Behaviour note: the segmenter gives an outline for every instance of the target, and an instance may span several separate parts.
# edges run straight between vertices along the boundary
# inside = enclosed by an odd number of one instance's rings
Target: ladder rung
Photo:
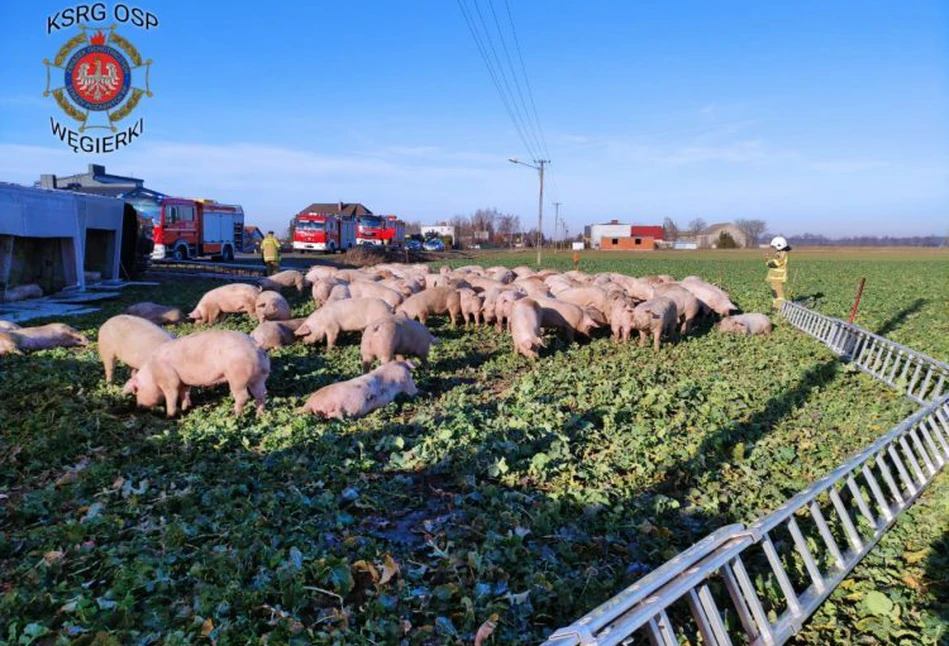
[[[915,386],[918,381],[920,373],[922,370],[923,364],[917,361],[916,365],[916,369],[914,372],[906,392],[910,393],[908,394],[913,394]]]
[[[871,372],[876,373],[882,359],[883,353],[887,348],[881,343],[878,343],[878,351],[876,357],[873,362],[872,367],[870,367]]]
[[[903,450],[911,467],[917,478],[916,483],[921,486],[928,482],[923,473],[917,457],[914,453],[906,440],[906,436],[904,435],[897,440]]]
[[[926,375],[920,388],[919,394],[920,398],[926,399],[926,396],[929,389],[929,385],[932,379],[933,373],[933,369],[931,365],[928,368]]]
[[[897,370],[904,359],[904,354],[902,350],[899,350],[890,372],[888,379],[889,384],[893,384],[895,380]]]
[[[887,449],[891,459],[895,466],[902,482],[908,492],[910,497],[914,496],[917,491],[916,484],[910,477],[903,462],[902,462],[896,449],[896,442],[889,445]],[[905,497],[901,495],[901,502],[905,502]]]
[[[878,377],[882,378],[886,370],[889,365],[889,363],[893,356],[893,352],[891,348],[887,353],[882,365],[879,370],[877,374]]]
[[[926,420],[933,435],[937,438],[943,449],[943,454],[946,459],[949,459],[949,444],[939,426],[938,420],[935,417],[931,416]]]
[[[818,593],[822,593],[826,590],[822,575],[817,566],[815,560],[795,519],[793,517],[788,520],[787,524],[798,552],[804,562],[806,568],[814,586]]]
[[[936,414],[933,420],[934,423],[938,423],[943,433],[949,435],[949,415],[944,414],[940,409],[935,411]]]
[[[946,374],[941,372],[938,380],[936,385],[933,390],[932,402],[938,400],[943,394],[943,389],[945,384]]]
[[[843,570],[845,566],[844,559],[839,547],[834,539],[821,509],[816,500],[813,500],[810,505],[810,512],[816,524],[820,534],[838,569]]]
[[[716,605],[707,584],[703,583],[689,590],[687,600],[701,635],[705,643],[711,646],[733,646],[727,633]]]
[[[730,566],[726,564],[721,570],[723,576],[726,589],[736,610],[745,632],[752,639],[757,638],[760,632],[754,616],[750,607],[750,602],[746,600],[742,590],[738,583],[734,572]]]
[[[774,638],[769,620],[739,554],[724,570],[733,576],[739,585],[742,596],[750,609],[758,630],[757,634],[761,639],[762,643],[767,645],[774,644]]]
[[[875,516],[870,509],[868,504],[852,475],[848,475],[846,483],[861,514],[875,530],[878,526],[878,522]]]
[[[917,427],[912,427],[908,433],[916,450],[918,456],[921,457],[923,464],[928,471],[930,477],[935,476],[936,470],[930,455],[920,439]],[[927,482],[930,478],[926,478]]]
[[[937,446],[927,426],[926,420],[922,420],[917,427],[919,433],[925,441],[926,445],[929,449],[930,456],[937,471],[941,469],[945,462],[944,457]]]
[[[657,616],[650,619],[647,625],[647,632],[653,645],[656,646],[678,646],[678,642],[668,616],[665,610],[661,610]]]
[[[765,534],[761,539],[762,548],[768,560],[772,570],[785,597],[789,612],[796,617],[801,616],[802,611],[797,594],[792,585],[778,553],[768,534]]]
[[[885,462],[885,454],[881,452],[876,456],[875,460],[880,470],[886,484],[896,502],[901,505],[904,503],[904,499],[901,488],[897,485],[890,471]],[[888,521],[893,519],[891,515],[885,512]]]
[[[913,363],[911,355],[907,355],[905,361],[903,365],[903,370],[901,371],[900,380],[904,380],[907,378],[910,367]]]
[[[855,552],[859,552],[863,547],[863,542],[836,488],[832,487],[829,491],[829,496],[844,527],[845,532],[852,548]]]
[[[893,515],[890,511],[890,504],[883,494],[883,490],[870,469],[870,464],[864,464],[860,471],[870,490],[885,521],[892,520]],[[877,456],[877,464],[880,468],[880,472],[894,496],[900,496],[896,499],[902,503],[903,497],[899,495],[899,490],[881,456]],[[856,490],[857,504],[864,516],[870,516],[870,508],[854,481],[851,491]],[[880,529],[881,524],[875,517],[869,520],[874,529]]]

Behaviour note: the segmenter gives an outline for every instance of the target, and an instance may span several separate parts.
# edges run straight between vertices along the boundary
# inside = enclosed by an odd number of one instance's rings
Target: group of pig
[[[389,403],[402,393],[412,397],[418,392],[410,372],[417,365],[405,360],[411,355],[425,365],[432,345],[439,342],[425,326],[430,315],[448,315],[452,326],[490,324],[511,334],[515,352],[533,359],[544,346],[543,329],[556,329],[571,343],[577,334],[589,336],[594,329],[610,327],[614,341],[628,340],[635,330],[642,346],[650,335],[657,351],[663,338],[672,340],[689,331],[698,317],[714,313],[723,317],[719,329],[738,334],[767,334],[772,330],[769,317],[759,314],[731,315],[737,308],[723,290],[694,276],[678,282],[668,276],[632,277],[614,273],[588,274],[581,272],[534,271],[527,267],[516,268],[468,266],[431,273],[427,265],[391,264],[348,270],[316,265],[306,275],[291,269],[261,280],[257,285],[234,283],[215,288],[204,294],[187,318],[199,324],[214,325],[230,314],[246,314],[259,323],[250,335],[231,330],[208,329],[177,338],[163,328],[186,320],[180,309],[153,303],[139,303],[106,321],[98,332],[98,347],[107,382],[111,384],[116,360],[133,369],[123,392],[134,395],[140,408],[164,404],[169,417],[190,408],[190,388],[228,383],[238,415],[252,397],[259,413],[264,408],[270,363],[267,351],[297,342],[316,344],[325,341],[328,350],[334,348],[341,332],[361,332],[362,376],[323,387],[308,398],[301,410],[329,418],[360,417]],[[0,353],[89,343],[83,335],[60,323],[25,329],[0,320]],[[301,297],[308,287],[317,308],[308,317],[292,319],[291,306],[280,291],[293,288]],[[377,359],[382,366],[370,370]]]

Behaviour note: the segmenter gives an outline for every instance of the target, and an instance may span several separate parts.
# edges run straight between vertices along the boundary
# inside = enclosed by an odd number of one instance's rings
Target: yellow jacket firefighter
[[[269,235],[260,243],[260,247],[264,262],[275,262],[279,259],[280,253],[280,243],[273,235]]]
[[[767,262],[768,270],[766,280],[769,282],[787,282],[788,268],[788,261],[789,259],[787,251],[779,251]]]

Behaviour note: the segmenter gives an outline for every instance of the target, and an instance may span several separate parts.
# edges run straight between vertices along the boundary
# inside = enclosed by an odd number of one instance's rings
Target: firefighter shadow
[[[905,307],[885,322],[876,330],[876,335],[885,336],[899,328],[912,315],[919,312],[927,303],[927,299],[919,298],[914,301]]]

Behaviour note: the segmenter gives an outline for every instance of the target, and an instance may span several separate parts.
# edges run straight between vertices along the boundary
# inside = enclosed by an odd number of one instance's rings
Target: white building
[[[420,228],[421,235],[427,238],[430,232],[434,235],[440,237],[450,237],[453,243],[457,243],[456,232],[455,227],[450,225],[425,225]]]
[[[594,224],[589,227],[590,231],[589,237],[591,249],[601,249],[601,239],[605,237],[608,238],[617,238],[630,237],[633,224],[622,224],[617,220],[613,220],[608,223]]]

